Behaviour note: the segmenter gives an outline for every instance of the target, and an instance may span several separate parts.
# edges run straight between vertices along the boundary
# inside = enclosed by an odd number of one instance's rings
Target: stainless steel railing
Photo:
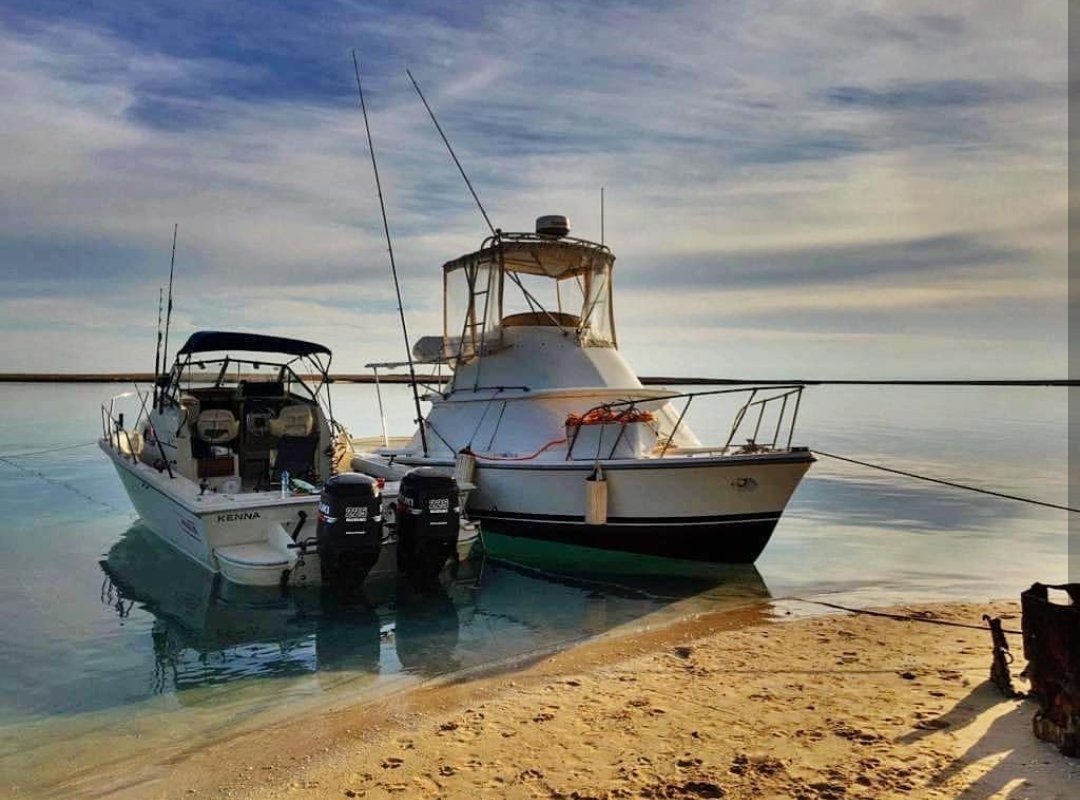
[[[657,428],[659,452],[651,457],[662,458],[671,455],[687,455],[687,450],[674,443],[693,402],[699,398],[749,394],[746,400],[737,410],[723,446],[694,448],[695,453],[743,454],[766,452],[782,452],[791,448],[804,385],[800,384],[754,386],[695,392],[678,393],[600,404],[586,411],[583,417],[610,412],[625,419],[627,411],[656,409],[656,404],[686,399],[670,431],[662,431]],[[581,428],[577,426],[569,439],[566,460],[572,459]],[[626,424],[624,421],[605,458],[612,458],[622,439]],[[744,428],[752,422],[754,430],[742,445],[733,444]],[[772,434],[766,442],[760,439],[763,427]]]

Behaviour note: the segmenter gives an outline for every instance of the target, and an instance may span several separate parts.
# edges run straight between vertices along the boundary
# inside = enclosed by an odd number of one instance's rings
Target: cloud
[[[1005,86],[984,81],[960,80],[942,80],[894,84],[885,88],[877,89],[851,85],[831,87],[825,91],[825,98],[835,105],[863,107],[888,111],[931,110],[980,106],[1001,102],[1022,102],[1036,95],[1048,92],[1048,88],[1039,83],[1018,84]]]
[[[739,299],[731,316],[715,313],[700,335],[766,338],[765,318],[747,308],[783,307],[807,337],[875,332],[890,340],[922,305],[932,338],[991,328],[1003,317],[1002,292],[1013,292],[1025,335],[1058,336],[1051,294],[1064,286],[1065,44],[1062,10],[1051,3],[960,3],[953,6],[827,3],[813,9],[781,3],[547,3],[443,5],[339,2],[284,8],[246,2],[79,6],[15,1],[0,20],[0,108],[6,117],[0,154],[1,329],[24,349],[53,324],[40,301],[65,310],[64,330],[104,336],[87,315],[117,326],[93,361],[120,367],[130,355],[114,310],[119,296],[152,327],[159,285],[166,279],[171,224],[179,221],[178,280],[185,324],[228,327],[222,320],[325,340],[360,361],[398,348],[382,227],[347,52],[358,47],[399,267],[416,336],[441,327],[439,264],[478,245],[486,229],[403,72],[406,65],[416,74],[497,226],[527,230],[539,213],[569,213],[580,235],[599,238],[598,189],[608,187],[607,239],[619,253],[618,286],[629,291],[628,310],[650,291],[670,309],[728,292]],[[84,362],[51,335],[35,359],[62,367]],[[679,345],[664,355],[643,344],[662,364],[680,359]],[[967,308],[955,322],[932,308]],[[639,343],[623,323],[623,342]]]
[[[995,241],[989,236],[980,237],[957,233],[952,234],[879,242],[846,243],[787,248],[726,251],[681,255],[678,269],[665,274],[665,285],[692,286],[702,290],[718,285],[733,289],[755,286],[780,286],[794,289],[813,284],[833,284],[850,281],[866,283],[885,277],[909,277],[918,275],[923,281],[940,280],[964,268],[986,269],[1026,261],[1029,254],[1009,244]],[[636,281],[652,282],[640,272],[633,275],[631,285]]]

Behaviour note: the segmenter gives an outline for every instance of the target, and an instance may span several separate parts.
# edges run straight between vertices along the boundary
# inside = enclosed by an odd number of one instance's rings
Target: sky
[[[667,2],[264,2],[203,0],[87,3],[5,0],[0,19],[0,371],[152,370],[159,288],[167,282],[173,224],[179,224],[172,342],[202,328],[250,330],[316,340],[331,346],[341,372],[404,356],[378,204],[349,52],[359,56],[411,337],[442,332],[441,263],[479,246],[487,229],[405,74],[415,74],[492,218],[503,230],[530,230],[539,214],[567,214],[578,237],[600,239],[599,194],[605,187],[605,241],[616,252],[615,309],[621,351],[640,374],[760,378],[982,378],[1065,377],[1067,370],[1067,6],[1059,2]]]

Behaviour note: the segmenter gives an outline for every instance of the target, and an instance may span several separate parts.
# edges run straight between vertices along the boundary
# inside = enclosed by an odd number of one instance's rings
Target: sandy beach
[[[507,672],[429,686],[288,722],[197,749],[169,764],[115,764],[115,774],[61,789],[65,796],[279,798],[410,797],[611,798],[1020,798],[1064,800],[1080,793],[1080,766],[1031,736],[1032,702],[1003,699],[988,679],[990,641],[986,631],[844,613],[805,617],[806,605],[780,603],[686,620],[675,625],[591,642]],[[1019,603],[1001,601],[987,604],[959,603],[892,609],[924,618],[977,624],[984,613],[1005,617],[1007,628],[1020,628]],[[1023,667],[1019,637],[1009,636],[1017,657],[1014,675]]]

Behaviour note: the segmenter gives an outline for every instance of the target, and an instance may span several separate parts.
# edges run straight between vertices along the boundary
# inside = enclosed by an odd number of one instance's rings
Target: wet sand
[[[660,629],[603,638],[507,672],[424,687],[264,728],[190,750],[166,764],[119,763],[104,773],[54,788],[64,797],[170,798],[179,797],[274,798],[690,798],[1025,798],[1053,800],[1080,796],[1080,764],[1031,736],[1032,702],[1004,699],[988,681],[991,642],[986,631],[850,614],[798,618],[806,606],[780,604],[707,615]],[[1019,604],[1005,601],[986,604],[944,604],[897,610],[925,617],[978,624],[983,613],[1006,617],[1006,627],[1019,628]],[[1019,636],[1008,637],[1017,657],[1014,676],[1023,666]]]

